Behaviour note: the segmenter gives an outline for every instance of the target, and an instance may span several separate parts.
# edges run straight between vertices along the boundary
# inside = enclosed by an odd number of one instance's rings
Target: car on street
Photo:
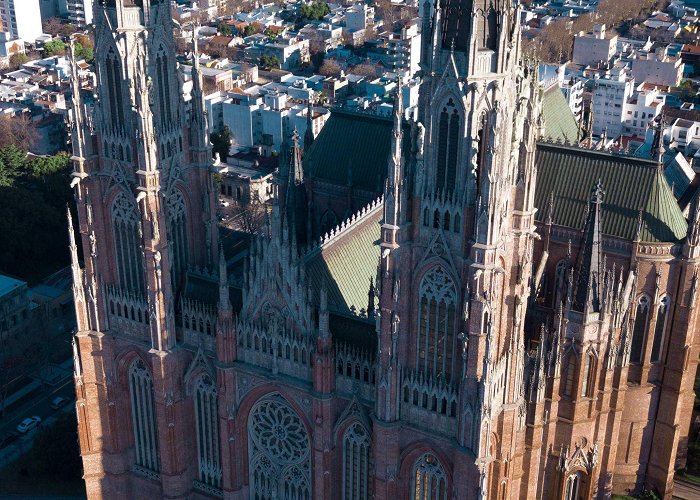
[[[11,432],[1,437],[0,438],[0,449],[4,448],[15,442],[19,437],[18,433],[12,432]]]
[[[17,427],[17,432],[24,434],[38,427],[41,423],[41,418],[37,416],[33,416],[24,419]]]
[[[68,398],[62,397],[60,397],[60,396],[53,399],[50,405],[52,409],[57,410],[62,407],[69,402]]]

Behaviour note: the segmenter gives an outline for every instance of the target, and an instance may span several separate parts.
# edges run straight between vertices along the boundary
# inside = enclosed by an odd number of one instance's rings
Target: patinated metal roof
[[[537,219],[542,221],[546,220],[550,196],[553,195],[553,224],[578,229],[583,227],[591,187],[600,180],[606,192],[602,206],[602,230],[604,234],[632,241],[638,237],[643,242],[665,242],[674,243],[683,239],[687,231],[687,223],[657,163],[648,160],[552,144],[538,144],[536,160],[538,171],[535,204],[539,209]],[[639,222],[641,212],[641,229]]]

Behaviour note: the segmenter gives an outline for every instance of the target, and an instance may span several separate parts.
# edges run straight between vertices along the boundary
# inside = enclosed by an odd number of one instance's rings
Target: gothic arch
[[[434,191],[446,194],[459,190],[460,183],[460,171],[459,166],[464,144],[465,126],[465,109],[461,100],[454,92],[447,90],[444,96],[439,96],[433,101],[440,103],[434,110],[432,133],[432,143],[436,145],[435,151],[433,155],[433,164],[435,168],[433,175],[435,180]]]
[[[672,303],[669,295],[665,294],[660,299],[656,307],[656,323],[654,329],[654,335],[652,343],[651,362],[655,363],[660,362],[663,358],[664,350],[664,346],[666,343],[668,326]]]
[[[646,349],[649,326],[652,314],[653,300],[646,294],[640,294],[635,302],[635,312],[633,320],[632,333],[632,338],[630,350],[630,363],[643,363]]]
[[[183,378],[183,385],[187,396],[192,396],[197,382],[204,375],[208,375],[213,380],[217,380],[216,373],[211,362],[201,348],[199,348],[192,359]]]
[[[180,188],[181,181],[177,181],[176,185],[173,185],[166,197],[165,201],[167,217],[168,240],[172,249],[171,256],[172,280],[175,287],[180,286],[188,266],[189,260],[189,253],[188,221],[187,217],[189,204],[187,196],[183,189]]]
[[[414,498],[411,489],[414,484],[414,468],[417,462],[424,456],[429,454],[436,458],[444,473],[447,485],[445,499],[451,498],[453,483],[452,463],[447,456],[438,446],[433,446],[425,441],[419,441],[411,444],[402,451],[400,458],[399,482],[402,493],[400,498]],[[442,500],[442,498],[437,499]]]
[[[455,369],[455,340],[459,321],[457,313],[459,298],[459,291],[452,273],[442,264],[434,264],[424,269],[417,277],[419,285],[417,291],[416,301],[418,305],[417,310],[417,331],[415,343],[415,365],[417,370],[438,377],[442,377],[449,380]]]
[[[119,284],[122,289],[138,293],[144,292],[145,284],[145,271],[142,252],[141,229],[139,211],[131,196],[128,195],[121,189],[112,200],[110,206],[110,218],[111,222],[117,275]]]
[[[276,391],[263,397],[255,402],[249,412],[246,425],[248,438],[249,486],[251,498],[283,498],[310,499],[312,494],[311,454],[311,434],[298,412],[294,410],[291,404]]]

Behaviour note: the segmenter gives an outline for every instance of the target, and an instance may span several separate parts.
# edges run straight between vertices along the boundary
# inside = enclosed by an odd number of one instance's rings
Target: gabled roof
[[[333,110],[330,117],[304,156],[303,163],[305,176],[339,185],[347,185],[350,177],[353,187],[377,193],[382,192],[384,179],[387,175],[387,165],[391,145],[392,123],[391,117],[384,117],[340,110]],[[406,159],[410,153],[410,126],[404,125],[404,143],[403,148]]]
[[[554,224],[577,229],[582,229],[591,187],[601,180],[605,193],[602,209],[602,232],[607,235],[633,241],[637,236],[639,212],[642,212],[642,226],[639,236],[641,242],[665,242],[674,243],[683,239],[687,231],[687,223],[658,165],[652,161],[600,152],[557,145],[540,143],[537,148],[536,162],[538,167],[538,179],[534,204],[539,208],[537,219],[543,221],[546,217],[550,195],[554,194],[553,219]]]
[[[324,280],[327,288],[329,309],[334,312],[345,314],[355,314],[360,315],[362,310],[367,310],[369,301],[368,294],[371,282],[376,276],[380,252],[379,242],[380,236],[380,222],[383,204],[376,201],[350,219],[339,228],[317,248],[310,252],[307,257],[307,276],[313,290],[320,290]]]
[[[573,144],[578,142],[578,125],[574,116],[560,88],[556,85],[553,85],[544,91],[542,105],[545,130],[545,137],[554,141],[568,142]]]

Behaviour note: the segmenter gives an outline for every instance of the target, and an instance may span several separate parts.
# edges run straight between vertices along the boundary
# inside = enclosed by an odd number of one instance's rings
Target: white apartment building
[[[605,133],[608,138],[617,137],[623,133],[622,123],[625,103],[628,101],[634,90],[634,81],[627,77],[627,73],[624,68],[615,74],[605,78],[599,78],[594,80],[592,99],[593,122],[592,131],[594,135],[599,136]]]
[[[586,65],[592,65],[601,62],[608,62],[615,52],[617,44],[618,35],[612,35],[606,34],[606,29],[605,25],[596,25],[592,31],[588,33],[582,32],[575,36],[574,40],[573,61],[575,64]]]
[[[42,36],[42,29],[39,0],[0,0],[0,19],[2,22],[2,31],[9,33],[12,40],[21,39],[30,43],[34,43],[37,37]]]
[[[665,95],[655,86],[644,83],[642,82],[624,105],[622,118],[623,124],[623,133],[626,135],[632,135],[640,137],[644,137],[647,129],[649,125],[661,112],[665,103]]]
[[[210,114],[221,117],[221,126],[227,125],[231,134],[232,144],[236,150],[260,146],[262,153],[266,156],[279,153],[284,142],[285,130],[291,133],[295,128],[303,142],[308,124],[307,115],[309,105],[299,102],[293,102],[287,94],[274,90],[262,94],[259,88],[253,88],[246,91],[238,90],[222,95],[222,99],[211,100]],[[311,124],[315,138],[331,114],[327,109],[313,106]]]
[[[678,86],[683,76],[684,66],[680,58],[668,56],[668,48],[663,46],[657,46],[648,51],[640,50],[633,55],[631,70],[632,75],[636,81],[645,82],[659,85]]]
[[[359,4],[356,4],[350,7],[345,11],[346,27],[349,31],[360,31],[372,26],[374,23],[374,8],[363,3]]]
[[[93,0],[59,0],[59,12],[64,15],[73,23],[81,25],[85,25],[92,24],[93,18]]]

